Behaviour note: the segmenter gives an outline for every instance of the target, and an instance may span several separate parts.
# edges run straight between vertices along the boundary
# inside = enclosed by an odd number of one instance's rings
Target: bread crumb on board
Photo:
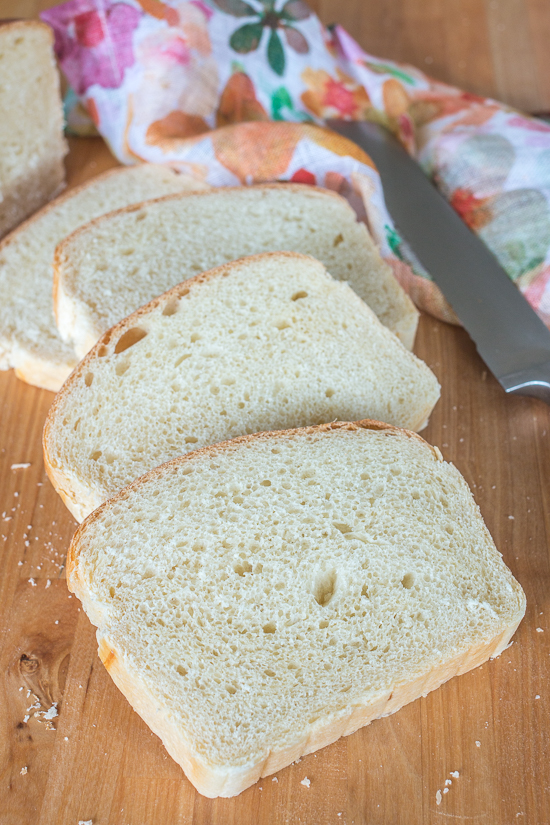
[[[442,795],[441,790],[438,789],[436,793],[436,804],[439,806],[441,803],[442,799]]]
[[[32,463],[28,462],[23,462],[21,463],[16,463],[12,464],[10,468],[11,470],[26,469],[30,467]]]
[[[26,775],[28,771],[28,770],[27,766],[23,766],[20,772],[21,775]]]
[[[301,784],[308,788],[310,787],[311,781],[308,777],[306,777],[302,780],[301,781],[300,785]]]

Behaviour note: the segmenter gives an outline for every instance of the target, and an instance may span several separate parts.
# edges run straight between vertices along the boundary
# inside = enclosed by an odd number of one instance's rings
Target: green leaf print
[[[251,6],[242,0],[212,0],[212,3],[220,10],[235,17],[257,16],[257,11]]]
[[[267,54],[269,64],[275,73],[281,76],[284,74],[285,66],[285,55],[281,41],[276,31],[272,30],[269,38]]]
[[[365,60],[365,66],[376,74],[388,74],[409,85],[416,86],[416,80],[411,76],[405,73],[405,72],[390,65],[370,62]]]
[[[257,49],[263,33],[263,26],[259,23],[246,24],[234,31],[230,39],[230,45],[237,53],[246,54]]]

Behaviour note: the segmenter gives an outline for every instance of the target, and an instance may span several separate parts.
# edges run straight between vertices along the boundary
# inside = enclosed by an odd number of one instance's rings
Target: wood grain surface
[[[415,351],[431,366],[442,384],[442,396],[423,435],[457,466],[470,485],[500,552],[527,594],[527,613],[511,646],[498,659],[449,682],[430,695],[277,773],[276,781],[266,778],[233,800],[209,800],[198,795],[158,741],[115,688],[97,656],[94,630],[64,581],[64,559],[75,523],[46,478],[41,455],[41,429],[53,395],[18,382],[11,371],[0,375],[0,825],[73,825],[91,820],[94,825],[417,825],[455,821],[483,825],[550,825],[550,407],[531,399],[507,397],[484,367],[465,331],[422,317]],[[547,49],[549,4],[540,0],[400,0],[366,4],[363,0],[319,0],[314,4],[325,20],[341,21],[373,53],[420,63],[431,56],[430,72],[480,92],[496,94],[532,109],[550,108],[550,57]],[[101,139],[73,140],[67,166],[71,186],[116,164]],[[0,16],[32,16],[47,3],[0,1]]]

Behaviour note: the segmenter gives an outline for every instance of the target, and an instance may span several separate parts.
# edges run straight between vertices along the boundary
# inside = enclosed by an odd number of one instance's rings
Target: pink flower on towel
[[[91,0],[71,0],[66,3],[43,12],[41,18],[55,30],[55,49],[64,71],[77,94],[83,95],[90,86],[97,84],[105,88],[118,88],[122,83],[125,69],[135,62],[131,37],[141,18],[141,11],[123,2],[114,3],[106,0],[99,5]]]

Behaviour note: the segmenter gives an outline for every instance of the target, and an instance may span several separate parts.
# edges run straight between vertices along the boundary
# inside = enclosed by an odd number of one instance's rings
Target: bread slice
[[[333,280],[317,260],[294,253],[265,253],[227,264],[177,286],[116,325],[83,360],[56,398],[50,410],[44,432],[45,465],[55,487],[78,521],[138,476],[169,459],[198,448],[248,433],[371,416],[416,430],[424,424],[439,395],[439,384],[429,368],[401,345],[347,285]]]
[[[53,55],[53,34],[50,27],[38,21],[19,20],[0,23],[0,238],[57,194],[64,184],[63,158],[68,150],[63,135],[63,115],[59,79]]]
[[[169,168],[155,165],[141,165],[134,167],[111,170],[65,194],[45,207],[7,237],[0,245],[0,292],[2,299],[0,306],[0,369],[16,368],[17,376],[29,383],[51,390],[58,390],[79,360],[71,346],[61,340],[55,324],[52,302],[52,263],[55,247],[65,236],[84,223],[106,212],[154,196],[182,191],[209,188],[186,175],[179,175]]]
[[[503,651],[525,612],[525,595],[498,554],[468,487],[457,470],[419,436],[377,422],[363,421],[246,436],[189,454],[149,472],[94,512],[76,532],[69,551],[66,580],[97,629],[100,657],[117,685],[202,795],[235,796],[257,780],[397,709]]]
[[[74,344],[76,351],[82,358],[105,331],[137,308],[181,281],[222,264],[252,254],[281,250],[289,250],[311,255],[321,261],[334,278],[346,281],[408,348],[412,348],[419,314],[377,251],[364,225],[357,222],[354,211],[344,199],[328,190],[294,184],[276,184],[222,189],[200,194],[170,197],[124,210],[83,227],[63,242],[57,250],[54,267],[56,320],[62,337]]]

